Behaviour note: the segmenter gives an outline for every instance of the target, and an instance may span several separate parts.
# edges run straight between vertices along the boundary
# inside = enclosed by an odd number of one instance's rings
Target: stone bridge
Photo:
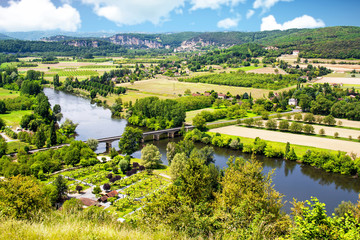
[[[153,140],[159,140],[161,135],[166,134],[168,138],[174,138],[176,133],[180,132],[182,128],[183,127],[178,127],[176,128],[166,129],[154,131],[146,132],[143,133],[143,137],[142,142],[144,142],[146,137],[151,136],[153,136]],[[118,141],[123,136],[121,135],[118,136],[108,137],[97,139],[99,143],[106,143],[106,152],[109,152],[112,146],[112,144],[114,141]],[[195,128],[194,126],[184,126],[185,130],[187,131],[191,130]]]

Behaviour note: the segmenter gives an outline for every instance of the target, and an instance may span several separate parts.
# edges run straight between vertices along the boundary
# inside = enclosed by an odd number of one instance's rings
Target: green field
[[[0,118],[1,118],[5,121],[7,126],[12,126],[12,128],[15,128],[20,125],[21,118],[25,115],[30,114],[33,112],[30,110],[25,110],[23,111],[12,111],[11,113],[5,114],[0,114]]]
[[[81,66],[78,68],[87,69],[109,69],[116,68],[116,65],[89,65],[87,66]]]
[[[74,76],[72,77],[81,76],[97,76],[100,74],[96,71],[92,70],[60,70],[62,71],[54,72],[50,72],[45,74],[45,76],[53,76],[57,74],[61,77],[67,77]]]
[[[3,88],[0,88],[0,100],[8,98],[15,98],[19,96],[19,92],[15,91],[8,90]]]

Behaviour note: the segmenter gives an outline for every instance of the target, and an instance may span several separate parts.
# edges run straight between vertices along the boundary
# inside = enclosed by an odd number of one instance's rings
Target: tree
[[[294,122],[290,125],[289,130],[292,132],[298,133],[301,132],[303,130],[303,126],[302,124],[297,122]]]
[[[219,109],[223,101],[220,99],[216,99],[214,103],[215,108]]]
[[[54,115],[55,114],[61,113],[61,106],[59,104],[55,104],[53,108]]]
[[[53,146],[57,144],[57,136],[55,127],[55,123],[53,121],[50,125],[50,145]]]
[[[94,194],[99,194],[101,192],[101,188],[99,186],[95,186],[92,192]]]
[[[96,151],[99,143],[97,139],[95,139],[91,138],[87,140],[86,143],[88,146],[92,151]]]
[[[311,113],[306,113],[304,117],[304,121],[310,123],[316,122],[314,121],[316,120],[314,115]]]
[[[321,124],[322,123],[324,118],[321,116],[317,116],[316,118],[316,122],[319,124]]]
[[[8,217],[12,218],[25,219],[29,219],[36,216],[41,210],[44,211],[49,210],[50,204],[43,188],[40,184],[35,178],[26,176],[22,176],[18,175],[20,176],[13,177],[6,180],[0,180],[0,204],[1,214]]]
[[[296,115],[295,113],[294,120],[299,121],[303,120],[302,119],[302,114],[301,113],[297,113]]]
[[[61,86],[60,79],[59,81],[59,76],[57,73],[53,78],[53,84],[55,88]]]
[[[92,99],[96,98],[97,92],[95,90],[91,90],[90,95],[91,99]]]
[[[199,129],[205,129],[206,127],[206,122],[205,118],[204,118],[199,114],[197,114],[193,119],[193,126]]]
[[[323,120],[324,123],[328,125],[332,125],[331,126],[336,124],[336,120],[335,119],[332,115],[327,115],[329,116],[326,116]]]
[[[103,185],[103,189],[106,191],[110,190],[111,188],[110,184],[106,183]]]
[[[323,128],[319,130],[319,133],[320,135],[324,135],[325,134],[325,130]]]
[[[283,131],[285,131],[289,130],[289,122],[285,120],[281,120],[283,121],[280,121],[279,125],[279,129]]]
[[[143,138],[143,132],[139,129],[130,127],[126,127],[124,132],[121,137],[119,143],[119,148],[121,152],[126,154],[129,155],[133,153],[139,149],[141,141]]]
[[[68,188],[66,184],[65,179],[60,175],[54,180],[53,185],[55,186],[56,190],[57,200],[58,202],[62,201],[63,197],[66,196],[66,191],[67,193]]]
[[[4,101],[0,100],[0,114],[5,114],[7,110],[6,106]]]
[[[166,156],[169,163],[170,166],[171,164],[173,159],[177,152],[176,151],[176,143],[174,142],[168,142],[166,149]]]
[[[266,124],[266,128],[274,130],[277,128],[277,121],[275,119],[271,119],[267,121]]]
[[[181,173],[184,169],[187,162],[187,157],[186,157],[185,153],[177,153],[174,157],[172,161],[172,163],[170,167],[170,174],[173,180],[175,180],[179,177]]]
[[[0,130],[2,130],[6,125],[5,121],[1,118],[0,119]]]
[[[314,134],[315,130],[314,132],[314,127],[312,125],[306,124],[305,124],[303,128],[304,133],[309,134]]]
[[[335,132],[334,135],[335,138],[338,138],[339,137],[339,133],[337,132]]]
[[[83,189],[83,187],[79,185],[76,186],[76,190],[80,195],[80,193]]]
[[[46,139],[45,133],[43,127],[39,127],[35,135],[35,145],[38,147],[36,148],[41,148],[45,145]]]
[[[126,159],[122,159],[119,163],[119,166],[122,172],[125,173],[129,168],[129,163]]]
[[[150,145],[146,145],[142,150],[141,153],[141,157],[143,161],[143,165],[144,165],[146,169],[154,169],[158,168],[161,163],[162,163],[161,159],[161,155],[159,150],[155,145],[151,144]]]
[[[242,121],[249,127],[253,126],[254,122],[254,119],[252,118],[247,118]]]

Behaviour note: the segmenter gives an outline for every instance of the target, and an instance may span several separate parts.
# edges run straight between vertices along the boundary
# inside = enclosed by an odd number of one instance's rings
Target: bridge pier
[[[112,147],[112,141],[108,141],[104,143],[106,143],[106,153],[109,153]]]
[[[175,133],[177,132],[168,132],[168,138],[174,138],[175,137]]]
[[[159,141],[160,139],[160,135],[162,134],[153,134],[153,140]]]

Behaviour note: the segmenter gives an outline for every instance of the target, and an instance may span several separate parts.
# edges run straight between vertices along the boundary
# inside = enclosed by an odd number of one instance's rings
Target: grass
[[[4,88],[0,88],[0,100],[2,100],[8,98],[15,98],[19,96],[20,95],[19,92],[5,89]]]
[[[7,145],[8,147],[6,153],[8,154],[16,152],[20,149],[26,146],[29,146],[29,144],[23,142],[17,141],[11,141],[13,142],[8,142]],[[32,148],[36,148],[35,146]]]
[[[21,118],[25,115],[30,114],[33,112],[30,110],[24,110],[22,111],[13,111],[9,113],[5,114],[0,114],[0,118],[1,118],[5,121],[7,126],[12,126],[12,128],[15,128],[20,125]]]
[[[45,76],[53,76],[57,74],[61,77],[67,77],[74,76],[72,77],[81,76],[96,76],[100,74],[96,71],[92,70],[63,70],[56,72],[46,73]]]
[[[302,156],[305,154],[307,150],[316,151],[327,151],[335,154],[339,152],[337,151],[313,147],[291,144],[291,147],[293,147],[295,152],[296,153],[298,157]],[[254,140],[253,138],[241,137],[224,134],[221,134],[222,136],[226,136],[232,138],[230,139],[235,139],[239,138],[243,144],[251,144],[255,141]],[[285,150],[286,144],[287,143],[284,143],[272,141],[264,140],[268,143],[266,144],[270,144],[272,147]],[[216,135],[217,134],[212,132],[208,132],[206,133],[212,136]]]
[[[70,213],[63,211],[58,211],[43,217],[38,221],[32,221],[8,219],[1,219],[0,226],[0,235],[1,239],[14,239],[41,240],[46,239],[53,240],[58,239],[65,240],[82,239],[80,240],[95,239],[109,240],[120,239],[146,240],[179,239],[187,239],[178,232],[172,232],[163,228],[152,231],[148,231],[138,228],[134,228],[129,225],[118,222],[114,219],[112,220],[104,220],[86,217],[86,213],[79,212],[75,213]]]

